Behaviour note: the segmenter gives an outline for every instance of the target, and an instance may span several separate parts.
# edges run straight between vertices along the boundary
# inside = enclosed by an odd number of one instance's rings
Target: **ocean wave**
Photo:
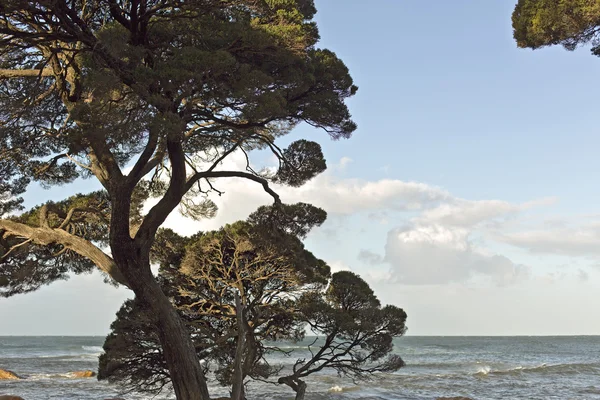
[[[274,345],[275,346],[270,346],[275,349],[290,350],[294,350],[299,349],[297,350],[306,349],[308,352],[308,345],[278,345],[280,346]]]
[[[28,380],[38,380],[59,379],[70,379],[74,378],[73,373],[36,373],[38,374],[33,374],[26,376],[27,381]]]
[[[579,391],[579,393],[587,394],[591,394],[600,395],[600,387],[590,386]]]
[[[330,387],[328,391],[328,392],[333,393],[343,393],[360,390],[361,388],[360,386],[356,386],[344,387],[339,385],[335,385],[331,387]]]
[[[54,361],[58,362],[83,361],[92,361],[97,360],[99,354],[95,353],[82,353],[80,354],[14,354],[2,355],[0,358],[0,364],[4,360],[12,362],[15,360],[19,360],[20,362],[24,362],[30,360],[35,362],[35,360]]]
[[[600,364],[596,363],[588,363],[554,364],[549,365],[544,363],[536,366],[518,366],[513,368],[502,370],[494,370],[488,365],[484,365],[479,367],[477,372],[474,373],[475,376],[502,375],[535,374],[555,374],[559,375],[578,374],[596,374],[600,373]]]
[[[87,346],[83,345],[85,346],[81,346],[82,349],[89,352],[100,354],[104,352],[103,348],[100,346]]]
[[[488,375],[491,371],[491,367],[486,365],[485,366],[481,366],[476,373],[476,375]]]

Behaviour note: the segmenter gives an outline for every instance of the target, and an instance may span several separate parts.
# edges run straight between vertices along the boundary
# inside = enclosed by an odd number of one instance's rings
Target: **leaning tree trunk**
[[[149,306],[150,311],[154,314],[157,331],[174,390],[178,400],[209,400],[210,398],[206,382],[199,359],[189,333],[183,322],[152,276],[143,283],[141,290],[134,290],[137,297]]]
[[[120,204],[114,200],[111,224],[111,249],[113,258],[119,267],[137,298],[148,307],[155,324],[175,394],[178,400],[210,400],[206,380],[197,354],[189,332],[178,314],[152,274],[149,261],[149,245],[144,249],[135,244],[129,233],[128,204]]]
[[[306,390],[307,386],[305,382],[297,378],[293,378],[290,376],[287,377],[279,378],[278,383],[280,384],[284,384],[288,386],[293,389],[296,393],[295,400],[304,400]]]
[[[300,380],[298,380],[298,389],[296,392],[295,400],[304,400],[306,390],[307,386],[305,382]]]

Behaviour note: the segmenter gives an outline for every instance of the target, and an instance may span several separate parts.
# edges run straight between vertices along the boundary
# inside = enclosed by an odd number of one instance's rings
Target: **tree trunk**
[[[137,298],[148,307],[155,324],[175,394],[178,400],[211,400],[202,368],[189,332],[175,309],[158,284],[151,271],[148,257],[143,255],[143,251],[136,248],[131,240],[124,239],[120,244],[112,240],[111,247],[114,258],[125,276]]]
[[[152,276],[149,278],[139,279],[133,288],[137,297],[149,306],[150,310],[155,317],[156,328],[175,393],[178,400],[209,400],[210,398],[203,371],[188,330],[179,316]]]
[[[293,378],[290,376],[286,377],[282,377],[278,379],[278,384],[284,384],[288,386],[294,390],[296,394],[295,400],[303,400],[305,396],[306,388],[307,386],[305,382],[297,378]]]
[[[243,307],[237,290],[235,294],[236,312],[236,317],[238,333],[234,364],[233,382],[232,389],[231,400],[243,400],[243,379],[244,381],[243,368],[244,360],[243,360],[245,344],[245,333],[243,315]]]
[[[295,400],[304,400],[306,389],[307,386],[305,382],[301,380],[298,380],[298,388],[296,392]]]
[[[116,187],[111,190],[117,195],[111,196],[112,201],[110,243],[113,258],[138,299],[149,308],[155,324],[175,394],[178,400],[210,400],[207,384],[197,353],[189,332],[175,309],[158,284],[151,271],[149,257],[151,241],[137,242],[131,237],[129,218],[132,188],[122,187]]]

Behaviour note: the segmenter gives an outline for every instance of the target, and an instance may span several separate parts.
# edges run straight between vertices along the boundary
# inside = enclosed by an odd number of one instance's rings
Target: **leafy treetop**
[[[591,43],[593,55],[600,55],[600,35],[600,2],[593,0],[519,0],[512,15],[512,20],[514,32],[514,37],[519,47],[535,49],[546,46],[560,44],[570,51],[582,44]]]

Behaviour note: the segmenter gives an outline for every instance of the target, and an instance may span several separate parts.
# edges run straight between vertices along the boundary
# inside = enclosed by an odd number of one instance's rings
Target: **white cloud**
[[[342,171],[346,170],[347,166],[351,164],[354,160],[348,157],[343,156],[339,161],[339,162],[329,167],[331,169],[335,170]]]
[[[372,266],[379,264],[379,268],[370,277],[375,280],[384,279],[409,284],[434,284],[485,280],[501,285],[511,284],[527,277],[529,269],[513,261],[504,255],[489,251],[481,239],[502,231],[503,223],[515,218],[528,209],[553,203],[555,199],[543,199],[526,203],[516,204],[500,200],[470,200],[458,198],[441,188],[423,183],[388,179],[369,181],[343,178],[334,174],[335,170],[347,166],[351,159],[342,158],[333,172],[325,172],[299,188],[273,186],[283,201],[288,203],[307,202],[324,209],[332,216],[350,217],[359,215],[363,218],[389,224],[402,219],[406,225],[390,230],[385,244],[379,244],[386,250],[382,256],[365,250],[359,253],[359,261]],[[271,203],[273,199],[264,192],[259,184],[247,180],[230,178],[214,180],[213,185],[223,192],[223,196],[211,196],[220,209],[215,219],[195,222],[174,214],[169,217],[165,225],[183,234],[191,234],[201,230],[211,230],[246,217],[259,206]],[[245,158],[240,153],[218,169],[241,170],[245,167]],[[330,235],[333,242],[340,234],[342,219],[337,218],[337,225],[329,223],[324,229],[334,230]],[[347,265],[334,263],[330,265],[335,269],[348,269]],[[345,246],[342,241],[336,245]],[[476,238],[478,245],[473,245]]]
[[[497,235],[497,240],[525,249],[533,253],[565,255],[570,256],[596,257],[600,256],[600,227],[596,224],[590,224],[574,228],[568,227],[539,230],[533,230],[501,234]]]
[[[547,198],[520,204],[515,204],[499,200],[485,200],[473,201],[455,198],[449,202],[423,212],[420,219],[424,221],[456,226],[474,226],[484,222],[488,223],[497,219],[506,219],[514,216],[518,213],[533,207],[552,204],[557,200],[554,198]]]
[[[528,276],[528,267],[516,264],[506,257],[501,255],[490,255],[485,251],[474,246],[470,240],[470,231],[463,228],[450,228],[440,225],[417,225],[396,229],[389,232],[385,250],[385,261],[389,264],[392,278],[395,282],[406,284],[438,284],[467,281],[472,278],[487,277],[497,284],[502,285],[514,283]]]
[[[424,208],[434,206],[445,200],[450,198],[449,193],[439,188],[420,183],[386,179],[374,181],[365,181],[353,179],[339,179],[328,174],[322,174],[299,188],[279,188],[282,199],[286,201],[302,201],[309,202],[326,210],[331,213],[342,214],[349,214],[374,210],[386,209],[400,211],[420,210]]]
[[[288,203],[306,202],[325,209],[329,214],[350,215],[363,212],[378,211],[416,211],[434,207],[453,198],[448,192],[437,187],[421,183],[387,179],[368,181],[353,179],[341,179],[326,172],[316,177],[299,188],[273,185],[274,190],[278,193],[283,201]],[[213,185],[222,192],[223,196],[211,195],[211,199],[220,207],[215,219],[196,222],[185,218],[173,211],[164,225],[184,234],[190,234],[200,230],[211,230],[240,219],[244,219],[259,206],[271,203],[273,199],[265,193],[258,183],[239,178],[222,178],[213,180]],[[243,170],[245,166],[245,157],[241,154],[236,154],[220,166],[217,170]],[[343,158],[339,165],[348,164],[347,159]]]

